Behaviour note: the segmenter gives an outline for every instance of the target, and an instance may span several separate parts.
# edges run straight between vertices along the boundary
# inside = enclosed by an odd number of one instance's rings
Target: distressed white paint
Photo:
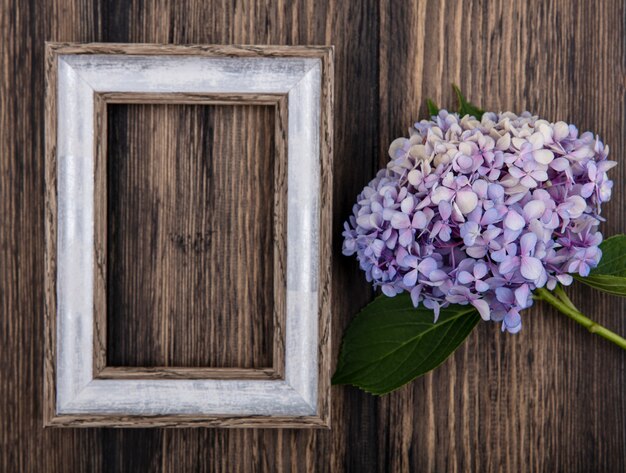
[[[321,60],[308,58],[226,58],[162,56],[90,55],[78,54],[59,56],[57,155],[58,162],[57,333],[57,414],[165,415],[170,414],[247,416],[256,415],[279,416],[317,415],[318,357],[318,311],[320,154]],[[287,298],[285,380],[109,380],[93,378],[94,170],[94,91],[103,92],[273,93],[288,94],[289,109],[288,130]]]
[[[298,83],[309,70],[319,66],[321,60],[313,58],[235,58],[188,56],[94,55],[65,55],[61,58],[86,82],[97,92],[145,92],[160,93],[175,92],[198,93],[275,93],[286,94]]]

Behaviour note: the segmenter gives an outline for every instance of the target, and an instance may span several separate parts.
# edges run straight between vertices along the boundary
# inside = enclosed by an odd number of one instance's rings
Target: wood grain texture
[[[380,436],[378,468],[396,471],[593,471],[616,472],[626,469],[626,353],[612,344],[604,343],[546,305],[537,304],[523,316],[524,329],[515,337],[500,333],[496,326],[482,323],[450,360],[434,372],[380,401],[379,424],[389,426],[392,435]],[[494,2],[386,2],[381,10],[380,98],[381,102],[381,165],[387,142],[404,134],[416,117],[426,116],[424,101],[428,96],[441,106],[456,104],[450,84],[457,83],[469,99],[488,110],[528,110],[554,121],[562,119],[599,134],[611,147],[613,159],[621,163],[612,172],[616,190],[610,203],[602,209],[608,221],[601,227],[606,236],[626,231],[625,193],[626,113],[625,91],[626,51],[624,42],[625,14],[623,2]],[[576,283],[569,291],[580,310],[619,333],[626,334],[625,299],[601,294]]]
[[[92,472],[109,471],[343,471],[620,472],[626,470],[626,378],[625,353],[589,334],[546,306],[528,312],[522,333],[512,337],[487,324],[480,325],[467,344],[436,372],[381,400],[349,388],[333,388],[332,431],[182,429],[178,430],[42,430],[41,425],[42,374],[43,220],[43,40],[186,43],[336,44],[336,79],[334,188],[333,353],[336,357],[341,330],[372,295],[352,259],[341,257],[339,232],[359,190],[385,160],[389,140],[404,133],[415,118],[424,115],[423,98],[430,97],[440,104],[452,104],[451,82],[459,83],[468,96],[488,108],[529,109],[553,119],[568,119],[597,132],[611,145],[613,158],[623,163],[626,132],[624,6],[619,0],[569,2],[460,0],[404,2],[393,0],[370,1],[218,2],[148,0],[114,1],[66,0],[39,2],[0,1],[0,171],[0,305],[4,315],[0,320],[0,471]],[[570,293],[583,311],[615,330],[626,334],[623,300],[576,286]],[[613,200],[607,207],[606,234],[625,231],[623,164],[611,171],[617,187]]]
[[[267,379],[284,379],[282,373],[276,371],[272,368],[221,368],[191,367],[146,367],[106,366],[94,373],[94,378],[101,379]]]
[[[237,94],[225,93],[221,94],[217,93],[213,94],[189,93],[150,93],[107,92],[103,93],[97,93],[96,97],[109,104],[179,104],[229,105],[235,104],[248,105],[277,105],[283,96],[279,94]]]
[[[145,430],[146,426],[153,428],[183,429],[190,428],[249,429],[253,428],[271,430],[282,429],[320,429],[327,430],[327,421],[318,415],[314,416],[247,416],[213,415],[207,416],[178,414],[172,415],[138,416],[116,415],[100,415],[82,414],[80,415],[65,415],[52,418],[46,427],[59,428],[67,430],[78,428],[108,428],[112,427],[130,429]]]
[[[57,147],[56,120],[48,120],[44,123],[45,135],[49,137],[45,142],[45,149],[46,165],[44,169],[45,192],[44,211],[44,229],[46,245],[44,247],[44,318],[44,397],[48,405],[56,406],[56,364],[55,360],[57,332],[56,321],[57,295],[57,267],[56,263],[57,243],[58,236],[56,222],[58,212],[57,201]],[[45,84],[46,84],[44,109],[46,116],[55,116],[57,108],[57,95],[53,91],[57,90],[58,64],[50,50],[46,48],[45,63]],[[44,409],[44,424],[50,420],[53,409]],[[94,365],[101,363],[102,357],[97,354],[94,358]],[[93,106],[102,110],[104,105],[98,100]],[[102,186],[102,181],[98,180],[95,184]],[[98,291],[100,279],[95,284]],[[94,126],[98,126],[98,122],[94,122]],[[101,349],[95,353],[102,353]],[[96,247],[96,258],[98,257]]]
[[[328,46],[304,45],[290,45],[286,46],[276,45],[234,44],[172,44],[141,42],[134,44],[107,42],[87,42],[78,44],[71,42],[53,42],[52,47],[57,54],[105,54],[128,55],[166,55],[170,56],[187,55],[230,57],[319,57],[327,52]]]
[[[272,366],[274,244],[273,229],[274,161],[274,110],[268,106],[146,105],[108,105],[108,153],[107,366],[164,366],[230,368],[268,368]],[[267,198],[259,198],[259,188]]]

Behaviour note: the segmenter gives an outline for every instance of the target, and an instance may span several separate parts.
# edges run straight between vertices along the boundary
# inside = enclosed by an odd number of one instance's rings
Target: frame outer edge
[[[326,47],[321,57],[322,62],[321,127],[321,169],[320,244],[320,284],[319,304],[320,310],[319,321],[320,327],[318,339],[319,349],[318,404],[318,415],[324,427],[330,429],[332,402],[330,381],[332,365],[332,320],[331,316],[332,300],[332,254],[333,180],[333,119],[334,97],[334,46]]]
[[[334,46],[316,45],[279,45],[213,44],[196,44],[180,45],[157,43],[105,43],[83,42],[47,42],[46,44],[57,54],[107,54],[130,55],[186,55],[232,57],[303,57],[324,58]]]
[[[53,425],[56,415],[56,257],[57,235],[57,161],[56,157],[57,93],[57,55],[53,44],[46,43],[45,60],[45,75],[46,79],[45,98],[45,196],[44,217],[46,242],[45,247],[44,316],[44,381],[43,420],[44,428]]]
[[[296,427],[330,429],[331,393],[330,379],[332,363],[331,315],[332,279],[332,240],[333,154],[334,62],[334,46],[311,46],[197,45],[183,46],[148,44],[67,43],[55,42],[46,42],[45,141],[45,183],[46,187],[45,220],[46,249],[45,254],[45,314],[44,327],[45,335],[44,386],[44,427],[166,427],[291,428]],[[159,54],[241,57],[318,57],[322,63],[320,147],[320,277],[318,354],[318,404],[317,415],[292,417],[158,416],[56,415],[56,322],[57,166],[56,148],[57,142],[57,84],[58,54],[102,54],[161,55]]]

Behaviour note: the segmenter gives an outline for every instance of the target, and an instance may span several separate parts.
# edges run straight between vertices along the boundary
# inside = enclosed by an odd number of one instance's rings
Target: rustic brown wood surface
[[[180,430],[42,429],[44,229],[43,152],[44,40],[185,43],[328,44],[336,45],[334,181],[333,352],[335,357],[342,329],[372,295],[353,261],[340,256],[340,229],[358,191],[384,161],[386,144],[424,114],[423,99],[428,96],[441,105],[453,102],[449,83],[457,82],[470,98],[488,108],[529,109],[551,119],[567,119],[600,134],[612,147],[613,158],[623,163],[626,134],[625,72],[626,59],[624,3],[617,0],[568,2],[452,1],[351,1],[203,2],[58,0],[41,2],[0,1],[0,365],[0,472],[193,471],[519,471],[618,472],[626,470],[626,354],[543,306],[528,311],[523,331],[515,336],[500,334],[496,326],[482,323],[464,346],[437,371],[382,399],[374,398],[351,388],[334,388],[331,431],[184,429]],[[569,292],[584,312],[622,334],[626,332],[625,301],[576,286]],[[626,168],[621,165],[611,172],[617,188],[607,209],[606,234],[625,231]],[[129,138],[140,137],[135,131],[126,129]]]
[[[107,362],[107,366],[154,366],[268,368],[272,366],[273,275],[274,107],[263,106],[157,105],[108,105],[108,113]]]

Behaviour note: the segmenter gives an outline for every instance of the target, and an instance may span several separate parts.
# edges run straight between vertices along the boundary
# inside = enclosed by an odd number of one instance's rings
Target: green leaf
[[[465,339],[481,319],[473,307],[455,305],[442,310],[437,323],[433,322],[433,311],[422,307],[415,309],[412,304],[409,295],[405,293],[392,298],[380,296],[362,310],[348,328],[345,334],[337,368],[332,380],[332,384],[351,384],[371,393],[379,395],[388,393],[435,368],[448,358]]]
[[[430,99],[426,99],[426,103],[428,111],[429,116],[434,116],[438,115],[439,111],[439,107]]]
[[[575,276],[575,279],[585,284],[601,291],[620,296],[626,296],[626,278],[620,277],[598,275],[594,276],[585,277]]]
[[[616,295],[626,296],[626,235],[620,234],[607,239],[600,244],[600,248],[602,251],[602,257],[598,266],[592,270],[588,277],[573,276],[579,281],[602,291]]]
[[[620,233],[619,235],[615,235],[603,241],[599,246],[602,252],[602,257],[598,266],[591,271],[590,275],[609,275],[622,277],[626,277],[626,235]]]
[[[462,93],[460,89],[457,85],[453,84],[452,86],[457,96],[459,103],[459,107],[458,112],[461,117],[466,115],[470,115],[476,118],[480,119],[485,112],[477,106],[468,101]]]

